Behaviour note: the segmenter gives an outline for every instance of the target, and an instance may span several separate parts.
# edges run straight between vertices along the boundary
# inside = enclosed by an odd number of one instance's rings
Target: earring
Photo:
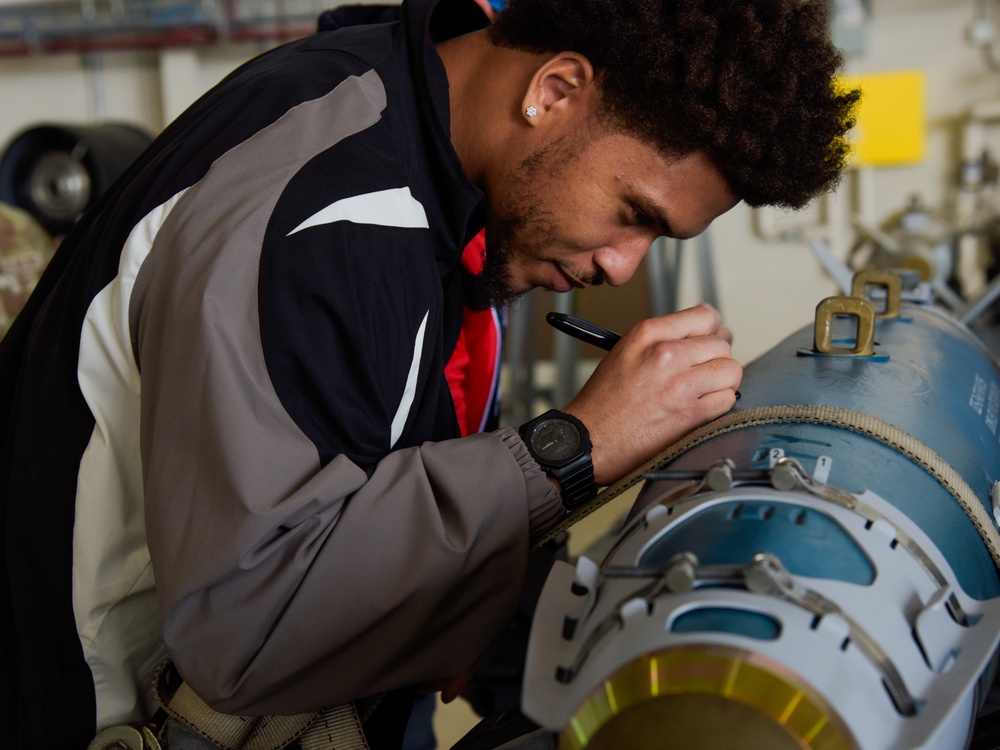
[[[526,108],[525,113],[526,117],[532,118],[537,115],[537,108],[532,105]]]

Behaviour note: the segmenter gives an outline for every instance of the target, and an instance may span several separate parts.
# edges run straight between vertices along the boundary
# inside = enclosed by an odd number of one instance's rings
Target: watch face
[[[567,460],[573,457],[579,452],[581,441],[581,436],[575,425],[561,418],[555,417],[538,422],[531,434],[531,448],[539,458],[549,462],[556,463]]]

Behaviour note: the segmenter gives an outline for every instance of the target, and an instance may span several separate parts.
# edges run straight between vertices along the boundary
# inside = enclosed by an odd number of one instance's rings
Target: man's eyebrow
[[[663,209],[652,200],[645,197],[635,198],[635,204],[639,210],[650,218],[657,227],[661,236],[674,237],[671,224]]]

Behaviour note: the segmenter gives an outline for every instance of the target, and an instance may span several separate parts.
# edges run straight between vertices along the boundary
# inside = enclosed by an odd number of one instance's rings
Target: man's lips
[[[556,265],[552,285],[552,290],[561,293],[570,291],[576,288],[584,289],[587,285],[581,282],[565,272],[560,266]]]

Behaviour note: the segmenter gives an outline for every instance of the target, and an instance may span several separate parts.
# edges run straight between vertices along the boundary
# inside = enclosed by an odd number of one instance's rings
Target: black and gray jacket
[[[0,347],[0,528],[5,553],[0,564],[0,704],[5,712],[0,747],[57,750],[84,747],[98,727],[149,715],[151,674],[168,650],[185,679],[216,708],[231,713],[299,713],[466,669],[518,605],[530,535],[554,521],[559,500],[511,428],[461,439],[443,370],[460,330],[463,295],[459,258],[465,243],[482,225],[483,195],[468,180],[449,141],[447,80],[427,33],[445,39],[484,22],[473,3],[407,0],[401,22],[321,33],[265,54],[234,72],[171,125],[66,238],[35,293]]]

